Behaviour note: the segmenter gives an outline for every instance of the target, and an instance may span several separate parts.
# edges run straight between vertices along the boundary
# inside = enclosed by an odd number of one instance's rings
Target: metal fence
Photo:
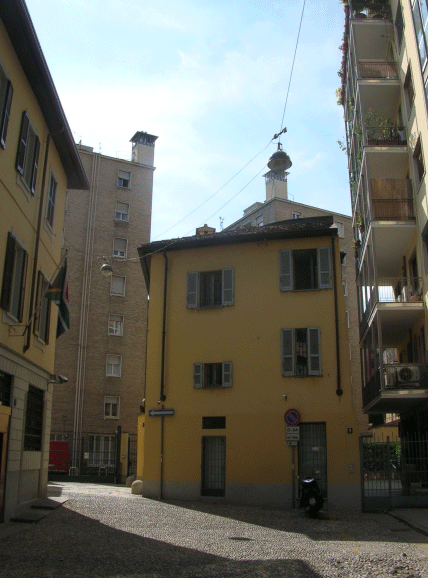
[[[392,442],[388,436],[383,442],[373,441],[369,438],[360,437],[361,475],[362,507],[363,511],[383,511],[395,508],[406,507],[428,507],[428,439],[418,435]]]

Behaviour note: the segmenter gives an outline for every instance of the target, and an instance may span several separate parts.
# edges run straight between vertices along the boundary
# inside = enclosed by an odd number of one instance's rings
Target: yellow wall
[[[138,414],[138,424],[137,447],[137,456],[136,479],[143,479],[144,454],[145,440],[145,414]]]
[[[0,149],[0,196],[1,200],[0,223],[0,271],[2,275],[6,249],[7,233],[13,231],[25,246],[28,256],[23,324],[28,322],[30,311],[29,303],[38,214],[41,195],[43,168],[45,158],[48,129],[38,103],[24,74],[2,23],[0,21],[0,46],[1,64],[11,79],[14,90],[5,150]],[[66,186],[66,177],[58,153],[51,139],[48,157],[42,217],[41,240],[39,247],[38,267],[49,280],[54,273],[60,257]],[[15,165],[22,113],[26,109],[32,124],[40,140],[40,150],[35,195],[26,194],[17,181],[17,172]],[[25,358],[52,373],[54,369],[53,361],[56,329],[57,307],[51,307],[50,344],[42,348],[34,346],[35,335],[31,336],[31,347]],[[0,316],[0,342],[17,353],[22,355],[25,338],[20,336],[24,327],[13,328],[8,324],[3,322]],[[48,232],[44,226],[50,171],[52,171],[58,181],[55,208],[53,232]]]
[[[290,408],[299,409],[303,422],[327,422],[328,483],[359,483],[358,428],[353,407],[349,371],[349,352],[338,246],[336,238],[336,256],[343,396],[337,396],[336,345],[334,314],[334,294],[332,289],[294,292],[280,292],[278,258],[279,250],[331,246],[331,238],[318,238],[241,244],[168,252],[168,283],[165,368],[165,408],[174,408],[175,416],[164,418],[164,481],[182,481],[199,482],[201,474],[201,437],[207,435],[226,435],[226,483],[291,483],[291,449],[285,441],[284,412]],[[152,255],[146,389],[146,410],[159,408],[161,356],[164,261],[162,253]],[[281,376],[281,328],[321,327],[322,376],[298,378]],[[234,267],[235,293],[234,306],[209,309],[186,309],[186,272],[219,270]],[[213,389],[193,389],[193,366],[195,362],[211,363],[233,361],[233,384],[231,388]],[[145,456],[142,470],[143,480],[160,480],[160,460],[161,418],[147,416],[145,426]],[[226,430],[202,430],[202,416],[226,416]],[[353,434],[347,434],[347,428],[352,428]],[[353,474],[349,470],[349,464],[353,464]]]

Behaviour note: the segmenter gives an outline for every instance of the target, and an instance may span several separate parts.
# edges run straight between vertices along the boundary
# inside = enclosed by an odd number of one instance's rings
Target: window
[[[337,222],[337,221],[334,223],[338,230],[338,235],[340,238],[344,238],[344,224],[341,222]]]
[[[113,243],[113,256],[124,258],[126,257],[127,249],[127,240],[125,239],[118,238],[114,238]]]
[[[106,376],[121,377],[121,369],[122,357],[119,355],[107,355],[106,362]]]
[[[41,451],[44,401],[44,391],[29,384],[29,390],[27,396],[26,416],[25,423],[24,446],[24,450],[31,451]]]
[[[331,288],[332,284],[331,275],[330,248],[326,247],[322,247],[316,249],[292,250],[283,250],[279,252],[280,286],[280,291],[301,290],[307,290]]]
[[[35,314],[34,321],[34,332],[40,340],[47,344],[49,343],[50,313],[50,309],[51,301],[46,298],[45,294],[49,286],[49,282],[39,270],[38,277],[36,299],[36,304],[38,308]]]
[[[208,416],[206,417],[202,417],[202,429],[225,429],[226,427],[226,417],[224,416]]]
[[[344,296],[347,296],[348,295],[347,288],[347,282],[346,280],[342,280],[342,284],[343,288]]]
[[[116,462],[116,436],[112,435],[89,435],[89,448],[88,467],[114,467]]]
[[[0,371],[0,405],[7,406],[11,406],[11,397],[12,379],[11,375],[4,372]]]
[[[104,399],[104,418],[117,419],[119,418],[119,411],[120,397],[114,396],[106,396]]]
[[[54,214],[55,208],[55,203],[57,187],[57,182],[52,173],[50,176],[49,189],[47,203],[46,221],[50,228],[53,229]]]
[[[415,176],[417,179],[417,186],[419,186],[423,179],[425,172],[423,156],[420,138],[419,138],[415,147],[413,155],[413,159],[415,172]]]
[[[111,295],[124,296],[125,294],[125,277],[116,276],[112,275],[111,278],[111,287],[110,291]]]
[[[116,204],[115,219],[121,221],[128,221],[129,208],[129,204],[125,203],[117,202]]]
[[[131,174],[130,171],[126,171],[120,170],[118,172],[118,177],[117,186],[123,188],[130,188],[130,178]]]
[[[263,226],[263,215],[261,215],[256,217],[256,226],[260,227]]]
[[[316,375],[321,375],[320,333],[320,328],[316,327],[311,327],[307,328],[287,329],[281,329],[282,374],[284,376],[293,376],[300,377]]]
[[[403,87],[404,89],[406,104],[408,116],[410,116],[410,114],[414,99],[414,89],[413,84],[410,63],[408,67]]]
[[[427,8],[425,0],[412,0],[413,8],[412,10],[418,48],[421,68],[425,78],[425,69],[427,62],[427,51],[425,31],[427,24]]]
[[[293,211],[292,214],[292,219],[299,219],[301,217],[301,213],[299,212],[297,212]]]
[[[28,254],[10,232],[8,236],[4,266],[1,299],[1,307],[10,313],[16,319],[21,322],[23,318],[23,311],[26,273]]]
[[[205,272],[192,272],[187,274],[187,308],[204,308],[234,305],[234,269],[222,269],[224,270]]]
[[[108,335],[122,336],[123,334],[123,316],[121,315],[113,315],[109,314]]]
[[[398,3],[395,20],[396,33],[397,43],[398,52],[400,52],[401,48],[402,41],[404,29],[404,25],[401,6],[400,0]]]
[[[194,363],[193,382],[193,386],[196,388],[211,388],[232,387],[232,362],[225,362],[221,363]]]
[[[0,145],[5,150],[7,133],[10,115],[11,104],[13,93],[13,88],[11,83],[1,65],[0,66],[0,135]]]
[[[32,126],[29,118],[26,112],[24,111],[22,119],[16,162],[16,168],[23,178],[31,193],[34,195],[37,175],[39,153],[40,147],[40,142]]]

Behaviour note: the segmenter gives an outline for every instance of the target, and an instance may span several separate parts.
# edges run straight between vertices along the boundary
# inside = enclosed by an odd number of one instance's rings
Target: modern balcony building
[[[346,16],[343,46],[341,101],[344,108],[355,243],[355,258],[359,316],[359,332],[361,356],[363,410],[370,414],[398,413],[401,419],[401,435],[406,437],[417,433],[426,437],[428,433],[428,383],[426,343],[427,326],[428,254],[427,189],[425,171],[428,161],[428,120],[427,116],[428,78],[426,25],[428,21],[428,12],[425,0],[390,0],[379,4],[354,2],[345,5]]]

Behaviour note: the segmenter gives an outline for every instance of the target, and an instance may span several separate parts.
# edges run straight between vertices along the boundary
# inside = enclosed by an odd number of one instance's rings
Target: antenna
[[[220,222],[220,230],[223,230],[223,226],[224,218],[220,216],[219,218]]]

